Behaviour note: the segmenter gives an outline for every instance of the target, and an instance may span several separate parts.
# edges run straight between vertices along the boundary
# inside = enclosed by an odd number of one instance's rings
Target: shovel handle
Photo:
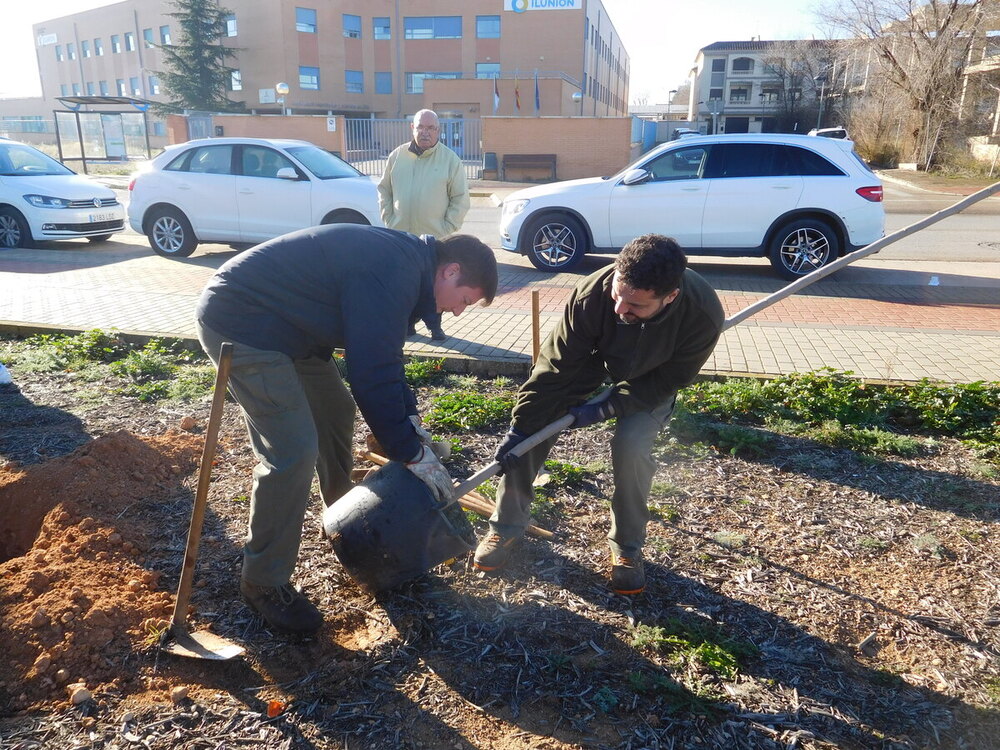
[[[177,628],[186,629],[186,620],[193,580],[195,563],[198,555],[211,475],[226,394],[233,352],[233,344],[225,341],[221,346],[213,397],[200,466],[196,491],[179,585],[170,625],[171,630]]]
[[[512,448],[510,453],[519,457],[546,440],[572,425],[575,419],[571,414],[567,414],[539,430]],[[451,502],[455,502],[465,494],[475,489],[484,482],[497,474],[501,468],[499,461],[493,461],[461,483],[454,490]],[[603,401],[610,397],[612,389],[607,389],[588,401],[587,404],[595,404]]]

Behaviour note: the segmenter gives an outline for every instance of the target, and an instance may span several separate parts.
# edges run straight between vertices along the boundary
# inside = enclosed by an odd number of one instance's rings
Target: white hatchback
[[[32,146],[0,138],[0,247],[25,247],[36,241],[86,238],[92,242],[106,241],[114,233],[124,230],[125,210],[112,190],[85,176],[80,175]]]
[[[573,267],[588,252],[615,252],[635,237],[652,232],[674,237],[688,255],[767,256],[779,275],[793,280],[884,235],[883,184],[853,150],[852,141],[783,134],[688,136],[657,147],[614,176],[565,181],[516,191],[504,200],[500,223],[501,247],[525,254],[539,270],[560,271]]]
[[[294,140],[245,138],[210,138],[170,146],[130,180],[129,223],[134,230],[147,236],[154,251],[166,257],[188,257],[200,242],[217,242],[239,247],[252,245],[294,230],[328,223],[355,223],[381,226],[376,183],[344,161],[310,142]]]

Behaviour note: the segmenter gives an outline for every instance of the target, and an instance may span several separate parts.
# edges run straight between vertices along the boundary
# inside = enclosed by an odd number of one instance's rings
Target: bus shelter
[[[88,161],[97,162],[126,161],[130,159],[151,158],[147,113],[151,101],[123,96],[66,96],[57,98],[69,111],[53,110],[59,158],[61,162],[81,161],[83,173],[88,173]],[[131,107],[126,109],[91,111],[90,106]]]

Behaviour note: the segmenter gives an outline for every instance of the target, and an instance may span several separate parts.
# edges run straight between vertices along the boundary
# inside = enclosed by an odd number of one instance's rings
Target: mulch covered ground
[[[183,659],[162,653],[155,644],[171,610],[182,559],[208,407],[157,407],[112,395],[86,399],[68,374],[18,376],[0,393],[0,633],[0,748],[300,748],[987,748],[1000,746],[1000,592],[996,542],[1000,489],[996,476],[957,442],[941,441],[916,459],[876,460],[789,437],[766,456],[747,460],[662,440],[647,554],[650,585],[638,598],[617,597],[607,589],[608,435],[604,427],[566,433],[552,457],[593,467],[579,485],[550,484],[536,520],[557,538],[526,541],[511,568],[492,578],[478,574],[463,557],[389,593],[371,596],[354,584],[320,534],[321,503],[316,497],[305,524],[297,581],[325,613],[326,625],[315,638],[297,641],[272,635],[238,598],[237,584],[253,462],[237,410],[227,403],[192,603],[191,627],[209,629],[246,647],[245,657],[222,663]],[[490,460],[500,430],[457,435],[463,446],[449,466],[462,479]]]

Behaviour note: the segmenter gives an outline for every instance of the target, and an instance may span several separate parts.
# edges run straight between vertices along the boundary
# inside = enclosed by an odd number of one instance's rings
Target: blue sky
[[[630,99],[645,95],[650,104],[665,102],[669,91],[684,82],[698,49],[716,41],[749,40],[752,36],[767,39],[819,38],[824,36],[815,21],[810,3],[799,0],[768,0],[762,3],[743,0],[603,0],[606,9],[630,56],[632,68]],[[33,23],[110,3],[105,0],[4,0],[3,21],[0,25],[0,97],[39,95],[40,91],[31,28]]]

